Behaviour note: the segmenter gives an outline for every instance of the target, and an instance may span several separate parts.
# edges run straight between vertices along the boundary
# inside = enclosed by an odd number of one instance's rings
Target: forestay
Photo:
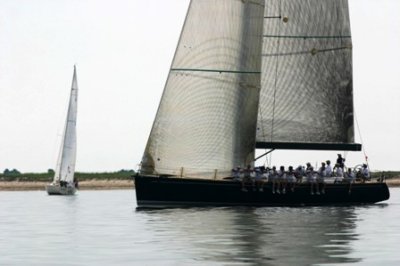
[[[354,139],[353,124],[352,63],[352,47],[348,5],[347,0],[268,0],[265,7],[262,61],[262,83],[257,131],[257,147],[270,148],[359,150],[361,146],[353,143]]]
[[[141,172],[145,174],[167,174],[203,178],[217,178],[228,175],[232,167],[239,165],[243,166],[251,162],[254,158],[255,135],[260,84],[262,29],[263,25],[264,1],[260,0],[192,0],[190,5],[163,94],[142,160]]]

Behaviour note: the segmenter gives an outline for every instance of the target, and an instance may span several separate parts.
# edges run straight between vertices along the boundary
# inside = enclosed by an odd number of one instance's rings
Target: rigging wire
[[[259,109],[258,113],[260,114],[260,121],[264,121],[263,120],[262,110],[259,104]],[[268,163],[268,156],[265,156],[265,160],[264,165],[265,167],[265,165],[270,166]],[[261,131],[262,131],[261,133],[264,138],[265,134],[264,128],[261,124]],[[264,153],[267,153],[267,148],[265,148],[264,151]]]
[[[361,132],[358,121],[355,110],[354,112],[354,116],[357,128],[358,133],[360,138],[361,146],[362,144],[362,149],[364,156],[368,169],[370,169],[368,159],[368,155],[367,157],[365,146],[363,142],[362,135],[361,137]]]
[[[271,136],[270,140],[272,144],[273,138],[274,124],[276,99],[277,84],[278,76],[279,56],[277,58],[276,56],[275,73],[274,87],[273,100],[272,120],[271,122]],[[279,17],[282,17],[282,1],[280,0],[279,3]],[[279,53],[280,47],[280,38],[278,38],[277,41],[277,54]],[[271,165],[268,166],[271,166],[272,164],[272,153],[271,152],[269,157],[270,157],[269,162]],[[279,26],[279,35],[281,32],[281,26]]]

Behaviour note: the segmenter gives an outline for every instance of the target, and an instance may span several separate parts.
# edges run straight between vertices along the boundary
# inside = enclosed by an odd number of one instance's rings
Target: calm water
[[[332,264],[391,265],[400,265],[400,188],[391,189],[391,199],[385,203],[367,206],[345,207],[271,208],[207,208],[173,209],[136,211],[134,190],[102,191],[81,191],[78,195],[71,197],[47,196],[44,191],[26,192],[0,192],[0,265],[259,265],[287,265]]]

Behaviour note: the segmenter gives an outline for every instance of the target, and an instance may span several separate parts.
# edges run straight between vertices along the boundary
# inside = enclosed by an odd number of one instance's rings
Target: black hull
[[[310,185],[305,183],[296,186],[294,192],[289,190],[284,194],[273,194],[271,184],[268,183],[264,185],[264,192],[253,191],[252,187],[248,186],[248,192],[241,191],[241,183],[233,181],[221,181],[190,179],[141,176],[135,176],[135,183],[137,202],[138,207],[147,207],[151,208],[201,206],[304,206],[327,205],[371,204],[389,199],[390,195],[386,183],[354,183],[349,194],[349,184],[326,184],[325,194],[317,195],[311,195],[310,190]]]

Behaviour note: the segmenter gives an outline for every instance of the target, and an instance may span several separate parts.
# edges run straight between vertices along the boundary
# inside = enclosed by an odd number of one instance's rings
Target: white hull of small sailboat
[[[46,190],[49,196],[50,195],[74,195],[76,192],[76,188],[72,186],[62,187],[59,185],[50,184],[46,186]]]

